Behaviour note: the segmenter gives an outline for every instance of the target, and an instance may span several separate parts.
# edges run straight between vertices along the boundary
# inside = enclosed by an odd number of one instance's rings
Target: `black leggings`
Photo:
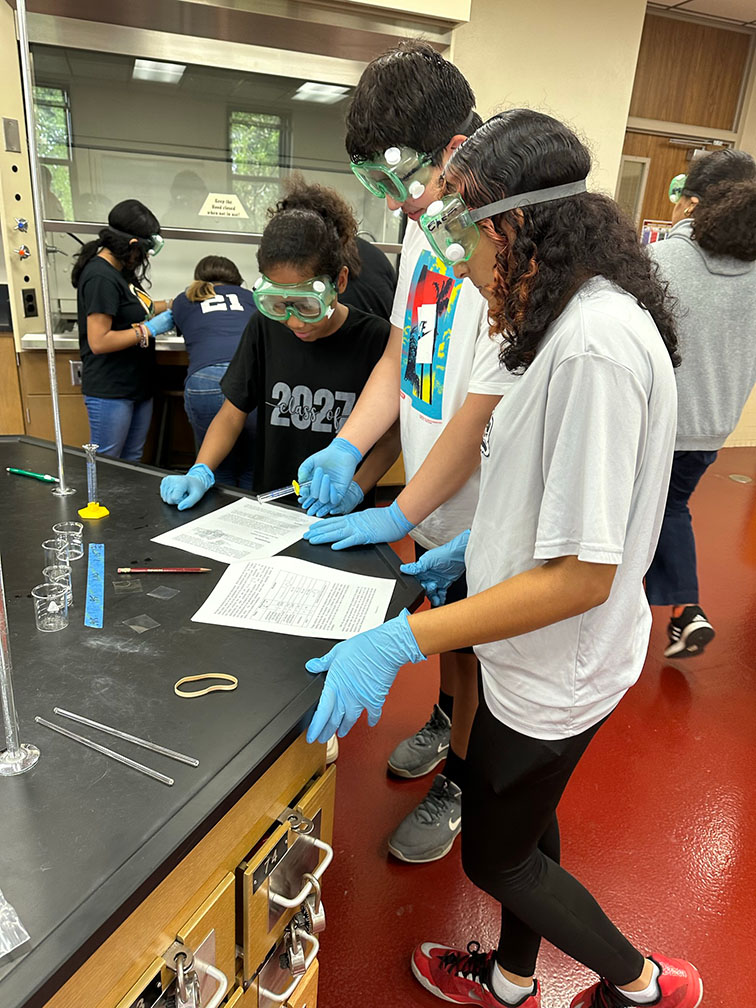
[[[614,926],[588,891],[560,865],[560,844],[556,810],[568,780],[601,723],[572,738],[553,741],[537,740],[506,727],[487,709],[481,689],[480,702],[472,729],[466,764],[466,786],[462,794],[462,856],[465,872],[472,882],[501,903],[501,930],[497,959],[503,968],[526,978],[534,973],[541,937],[614,984],[623,986],[637,979],[643,970],[644,958]]]

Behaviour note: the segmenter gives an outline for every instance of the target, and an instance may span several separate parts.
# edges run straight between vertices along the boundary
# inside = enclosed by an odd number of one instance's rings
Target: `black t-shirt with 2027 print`
[[[390,329],[389,322],[350,306],[345,323],[333,334],[310,343],[300,341],[285,325],[258,314],[250,320],[221,384],[224,395],[234,406],[247,413],[258,407],[257,438],[255,448],[254,490],[258,493],[284,486],[296,477],[298,467],[304,459],[328,445],[346,421],[374,366],[384,351]]]

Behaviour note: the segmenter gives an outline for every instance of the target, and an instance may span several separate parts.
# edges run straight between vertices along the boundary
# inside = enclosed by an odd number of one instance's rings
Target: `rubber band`
[[[203,696],[212,692],[219,691],[231,691],[237,688],[238,684],[238,678],[234,676],[221,673],[209,673],[205,674],[183,677],[174,684],[174,693],[178,696],[184,698],[191,698]],[[201,690],[191,691],[183,691],[179,689],[182,684],[206,679],[214,679],[225,680],[228,684],[217,683]]]

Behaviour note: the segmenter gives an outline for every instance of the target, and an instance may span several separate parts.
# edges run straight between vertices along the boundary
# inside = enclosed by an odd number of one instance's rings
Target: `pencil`
[[[117,567],[117,573],[194,573],[208,572],[212,569],[197,567],[160,568],[132,567]]]

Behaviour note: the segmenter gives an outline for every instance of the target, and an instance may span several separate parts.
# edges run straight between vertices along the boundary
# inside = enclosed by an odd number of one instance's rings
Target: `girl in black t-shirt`
[[[329,443],[345,421],[385,347],[390,329],[388,321],[339,302],[351,269],[360,269],[355,241],[357,225],[349,207],[335,191],[306,183],[297,175],[289,183],[287,194],[276,206],[262,237],[257,259],[262,275],[252,291],[258,310],[249,323],[220,386],[226,399],[206,433],[195,464],[185,476],[167,476],[161,483],[161,498],[183,510],[196,504],[215,480],[214,471],[234,444],[250,412],[258,407],[254,487],[257,493],[283,486],[293,479],[302,460]],[[365,459],[343,501],[341,513],[354,509],[396,458],[399,450],[398,430],[392,429]]]
[[[150,256],[156,254],[163,245],[159,222],[139,200],[129,199],[117,204],[108,214],[108,225],[101,230],[97,239],[83,246],[73,266],[72,283],[77,290],[79,342],[82,365],[82,389],[89,419],[91,441],[99,446],[99,453],[132,461],[140,460],[152,412],[153,386],[156,366],[154,337],[172,328],[171,302],[154,302],[143,289]]]

